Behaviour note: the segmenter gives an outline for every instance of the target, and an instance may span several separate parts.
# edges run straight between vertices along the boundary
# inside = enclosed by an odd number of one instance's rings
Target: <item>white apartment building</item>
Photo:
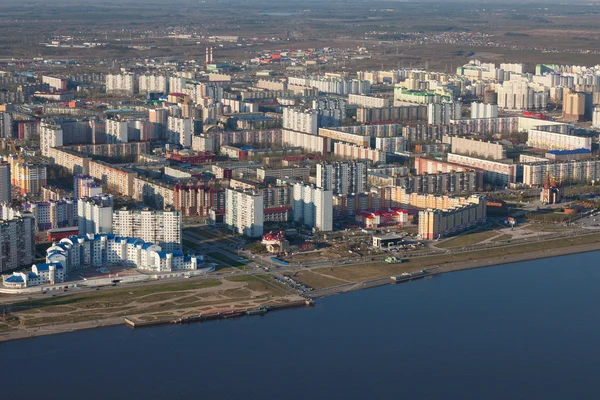
[[[140,94],[155,93],[160,93],[165,94],[169,93],[168,80],[166,76],[160,75],[142,75],[138,77],[138,86]]]
[[[112,225],[112,233],[118,236],[131,237],[138,238],[148,242],[156,243],[165,250],[172,251],[181,249],[182,226],[182,219],[179,211],[120,210],[113,212]]]
[[[187,81],[185,77],[169,76],[168,81],[169,93],[184,93],[186,86]]]
[[[338,77],[320,77],[291,77],[287,80],[289,85],[295,85],[299,86],[312,87],[323,93],[330,93],[342,95],[355,94],[365,95],[370,93],[370,82],[366,80],[340,78]]]
[[[6,162],[0,162],[0,203],[11,203],[11,171],[10,164]]]
[[[113,199],[111,195],[107,195],[105,196],[101,196],[85,198],[78,200],[77,204],[78,210],[78,221],[79,235],[106,233],[112,233]]]
[[[250,237],[262,237],[264,230],[264,199],[262,193],[247,191],[237,190],[226,188],[226,207],[225,222],[228,228],[240,234]]]
[[[192,119],[169,116],[168,118],[167,135],[167,142],[175,144],[179,144],[184,147],[191,147],[192,143]]]
[[[451,120],[456,120],[461,119],[462,113],[462,102],[445,102],[443,103],[431,103],[427,105],[428,109],[428,124],[433,125],[448,125]]]
[[[375,140],[375,149],[388,153],[400,153],[405,152],[406,148],[406,139],[400,135],[396,137],[377,137]]]
[[[326,164],[325,163],[317,164],[316,179],[316,187],[331,191],[335,194],[351,194],[362,193],[367,190],[367,164],[363,162],[346,161]]]
[[[500,109],[511,110],[541,110],[546,108],[548,103],[549,93],[544,90],[536,90],[530,86],[527,81],[505,81],[502,86],[498,86],[498,106]]]
[[[567,150],[584,149],[591,150],[592,146],[592,138],[590,137],[579,136],[563,133],[552,132],[547,130],[535,129],[530,129],[528,132],[528,138],[527,145],[538,149],[555,150]]]
[[[523,183],[530,186],[539,186],[543,184],[547,176],[555,179],[560,182],[581,182],[590,183],[600,181],[600,160],[584,160],[580,161],[573,161],[554,163],[528,163],[523,165]]]
[[[106,131],[107,143],[124,143],[128,142],[128,125],[127,121],[111,120],[106,120]]]
[[[498,106],[493,104],[488,104],[475,102],[471,104],[471,119],[495,118],[499,117],[498,116]]]
[[[2,220],[0,224],[0,273],[14,269],[24,265],[33,263],[35,256],[35,224],[34,217],[30,215],[23,215],[11,219]]]
[[[129,95],[133,95],[135,91],[135,87],[136,77],[134,74],[108,74],[105,79],[106,91],[107,93],[116,94]]]
[[[319,114],[317,110],[304,110],[292,108],[283,108],[283,128],[295,131],[317,135],[318,131]]]
[[[45,76],[46,75],[42,76],[42,83],[44,84],[48,84],[51,89],[54,90],[66,90],[67,88],[67,79],[59,77]]]
[[[216,153],[218,148],[219,144],[218,138],[213,134],[201,134],[192,136],[192,150],[204,152],[205,151],[211,151]]]
[[[51,148],[63,146],[63,132],[60,126],[51,122],[43,122],[39,124],[40,142],[40,147],[41,155],[44,156],[49,157]]]
[[[318,188],[308,184],[296,183],[293,188],[293,203],[294,209],[293,213],[294,221],[301,225],[321,231],[326,232],[333,230],[333,191]]]
[[[358,105],[358,106],[366,108],[378,108],[389,107],[389,99],[385,98],[370,96],[354,94],[350,94],[348,97],[348,104]]]
[[[600,128],[600,106],[596,106],[594,109],[593,113],[592,122],[592,126],[597,129]]]

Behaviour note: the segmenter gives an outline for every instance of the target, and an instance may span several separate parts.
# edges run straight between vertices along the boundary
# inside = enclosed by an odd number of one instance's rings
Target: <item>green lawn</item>
[[[444,241],[444,242],[435,245],[439,248],[443,248],[464,247],[474,245],[498,235],[498,232],[494,231],[482,231],[484,232],[466,233],[461,235]]]
[[[174,292],[205,288],[218,286],[222,284],[219,280],[197,280],[196,281],[186,282],[170,283],[158,285],[150,285],[135,287],[125,287],[121,289],[102,290],[102,291],[91,290],[88,292],[56,297],[51,297],[44,299],[38,299],[16,303],[12,306],[19,308],[38,308],[74,304],[80,307],[86,307],[86,303],[95,308],[98,302],[113,301],[121,299],[134,300],[135,298],[157,293]]]
[[[223,263],[228,266],[235,267],[242,267],[245,265],[244,264],[240,262],[226,256],[220,253],[216,252],[211,252],[206,255],[210,257]]]

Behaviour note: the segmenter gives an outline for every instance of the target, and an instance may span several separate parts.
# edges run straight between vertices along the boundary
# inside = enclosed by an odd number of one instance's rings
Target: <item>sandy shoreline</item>
[[[427,268],[431,275],[481,268],[534,260],[596,251],[600,251],[600,242],[566,247],[509,255],[499,258],[482,259],[469,262],[459,262],[431,268]],[[58,325],[52,325],[22,330],[0,334],[0,342],[12,340],[34,338],[40,336],[113,326],[125,324],[123,316],[105,319]],[[337,288],[323,289],[314,293],[310,298],[321,298],[336,294],[371,288],[386,285],[392,283],[389,277],[384,277],[373,280],[346,285]]]

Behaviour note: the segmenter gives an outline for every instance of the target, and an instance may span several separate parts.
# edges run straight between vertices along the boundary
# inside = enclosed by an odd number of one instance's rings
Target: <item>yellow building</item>
[[[419,220],[418,231],[421,238],[426,239],[435,239],[456,233],[485,222],[486,218],[486,201],[484,197],[476,196],[467,197],[465,204],[443,209],[437,209],[429,208],[419,212]]]

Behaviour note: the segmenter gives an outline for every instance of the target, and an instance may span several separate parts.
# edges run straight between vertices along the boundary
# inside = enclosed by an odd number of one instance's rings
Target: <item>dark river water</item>
[[[0,343],[0,399],[319,399],[600,399],[600,253],[588,253],[441,275],[417,281],[346,294],[318,300],[315,307],[272,312],[263,317],[249,317],[180,326],[176,325],[134,330],[123,326]]]

